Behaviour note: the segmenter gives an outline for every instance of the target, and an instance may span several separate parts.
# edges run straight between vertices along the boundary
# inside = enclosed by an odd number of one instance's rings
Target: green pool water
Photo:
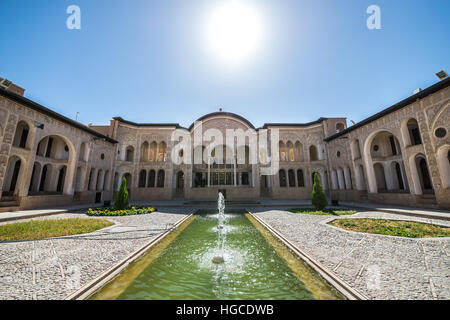
[[[91,299],[141,300],[145,299],[178,300],[183,299],[194,300],[251,299],[343,299],[343,297],[314,271],[276,239],[252,217],[247,214],[226,214],[224,231],[225,235],[224,255],[225,263],[217,265],[211,262],[214,256],[220,255],[217,232],[218,214],[200,214],[193,217],[182,226],[150,250],[141,258],[126,269],[115,279],[94,295]]]

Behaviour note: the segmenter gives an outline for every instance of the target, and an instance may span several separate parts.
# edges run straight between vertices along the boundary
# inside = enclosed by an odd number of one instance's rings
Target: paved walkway
[[[89,234],[43,240],[12,242],[0,242],[0,300],[18,299],[27,300],[44,300],[63,299],[74,292],[81,286],[86,284],[159,235],[167,230],[168,225],[173,224],[192,212],[192,209],[172,208],[168,208],[147,215],[116,217],[101,217],[113,221],[116,225]],[[39,217],[34,219],[57,219],[78,217],[82,214],[84,218],[95,219],[99,218],[85,216],[81,213],[72,212],[46,217]]]
[[[250,210],[276,229],[297,246],[313,257],[361,293],[372,299],[450,299],[450,238],[412,239],[352,232],[333,227],[327,224],[331,219],[367,217],[416,221],[450,226],[449,221],[370,211],[360,212],[354,215],[337,217],[307,215],[290,213],[281,208],[270,208],[256,207]],[[77,290],[78,286],[73,287],[73,277],[79,275],[79,286],[83,286],[158,235],[166,230],[168,224],[172,224],[194,211],[194,208],[160,208],[158,212],[147,215],[122,217],[107,217],[116,225],[90,234],[43,240],[0,243],[0,299],[62,299]],[[80,216],[84,210],[78,209],[71,212],[33,219],[59,219]],[[4,224],[13,222],[0,222]],[[97,218],[84,216],[91,219]]]
[[[333,219],[348,218],[378,218],[424,222],[450,226],[450,222],[402,215],[368,211],[349,216],[343,216],[337,217],[296,214],[282,210],[269,210],[262,208],[248,209],[277,230],[299,248],[317,260],[356,290],[371,299],[450,299],[450,238],[415,239],[351,232],[326,224]]]
[[[428,218],[433,219],[450,220],[450,211],[426,209],[392,206],[377,204],[354,202],[340,202],[341,207],[351,207],[367,209],[371,211],[377,211],[404,215],[408,215]],[[71,211],[89,208],[100,207],[104,204],[83,204],[81,205],[69,206],[51,209],[31,210],[0,213],[0,222],[10,221],[65,213]],[[168,200],[164,201],[133,201],[132,204],[142,206],[152,206],[158,208],[173,208],[177,207],[184,208],[217,207],[213,201],[196,201],[191,204],[186,200]],[[244,208],[249,206],[254,207],[272,207],[276,208],[285,207],[297,207],[312,206],[311,201],[295,200],[263,200],[253,201],[249,204],[245,204],[244,200],[234,205],[230,202],[229,207],[240,207]]]
[[[84,205],[79,205],[50,209],[28,210],[20,211],[6,212],[0,213],[0,222],[4,222],[11,221],[26,219],[35,218],[44,216],[48,216],[66,213],[72,211],[76,211],[81,209],[99,207],[103,204],[82,204]]]
[[[341,207],[342,206],[370,209],[370,210],[383,212],[396,214],[411,215],[421,217],[435,218],[439,218],[445,220],[450,220],[450,211],[420,208],[406,207],[388,205],[376,204],[372,203],[350,202],[340,202]]]

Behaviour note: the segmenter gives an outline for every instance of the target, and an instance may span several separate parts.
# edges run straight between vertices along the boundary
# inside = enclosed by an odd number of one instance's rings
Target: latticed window
[[[279,173],[279,181],[280,187],[287,187],[286,174],[287,173],[283,170],[280,170]]]

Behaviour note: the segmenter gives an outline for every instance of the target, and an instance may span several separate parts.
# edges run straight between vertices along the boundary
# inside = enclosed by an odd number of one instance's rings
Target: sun
[[[256,50],[261,40],[262,27],[260,18],[256,9],[249,6],[245,5],[238,1],[230,1],[212,11],[207,24],[207,38],[212,50],[221,58],[233,62],[239,62],[246,58],[249,58]]]

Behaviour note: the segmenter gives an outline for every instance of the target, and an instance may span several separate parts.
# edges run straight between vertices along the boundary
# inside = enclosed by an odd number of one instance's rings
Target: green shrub
[[[316,172],[314,175],[314,184],[312,194],[312,203],[316,208],[318,210],[323,210],[328,204],[328,202],[326,196],[320,183],[320,179],[318,174]]]
[[[115,201],[114,206],[116,210],[123,210],[129,207],[129,200],[128,191],[126,186],[127,182],[125,177],[123,177],[120,188]]]
[[[357,211],[355,210],[343,209],[327,208],[322,210],[318,210],[315,208],[294,208],[287,211],[298,214],[320,215],[332,215],[336,216],[347,215],[352,215],[357,213]]]
[[[137,207],[133,206],[131,207],[126,209],[120,210],[116,210],[113,208],[99,208],[91,209],[91,208],[85,213],[89,216],[122,216],[135,215],[148,214],[156,211],[156,209],[152,207]]]

